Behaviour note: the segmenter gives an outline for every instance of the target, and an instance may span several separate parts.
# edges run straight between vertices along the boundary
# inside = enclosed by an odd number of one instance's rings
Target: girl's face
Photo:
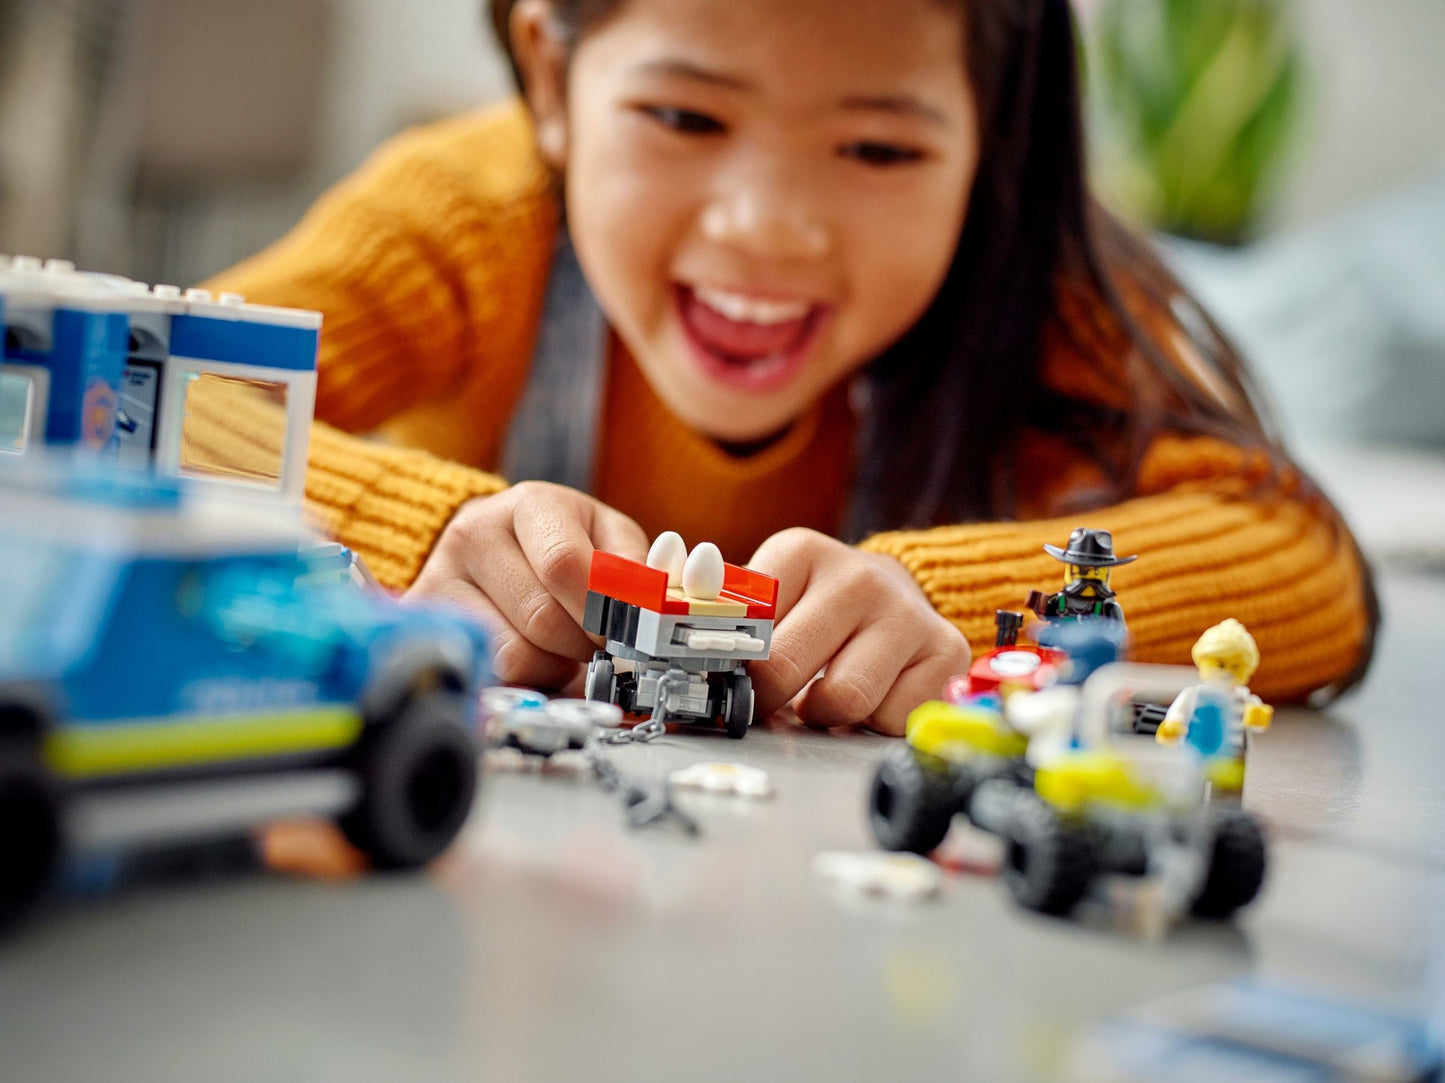
[[[568,222],[580,262],[609,319],[666,405],[690,426],[724,442],[764,439],[786,427],[829,387],[879,354],[924,314],[948,270],[961,229],[977,160],[977,132],[958,5],[924,0],[628,0],[617,13],[583,38],[572,55],[550,149],[566,176]]]

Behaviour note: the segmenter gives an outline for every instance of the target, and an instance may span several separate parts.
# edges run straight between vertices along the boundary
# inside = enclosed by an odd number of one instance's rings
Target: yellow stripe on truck
[[[76,778],[211,764],[278,755],[345,748],[355,743],[363,726],[360,716],[351,707],[341,706],[297,711],[179,721],[153,720],[73,726],[45,736],[43,759],[58,776]]]

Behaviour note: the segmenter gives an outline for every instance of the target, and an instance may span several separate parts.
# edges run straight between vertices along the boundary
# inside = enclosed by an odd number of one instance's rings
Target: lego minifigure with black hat
[[[1124,622],[1123,612],[1109,584],[1110,569],[1134,561],[1138,556],[1116,557],[1112,537],[1108,531],[1080,527],[1073,530],[1065,548],[1044,544],[1045,552],[1067,565],[1064,590],[1047,595],[1037,590],[1030,590],[1025,605],[1041,618],[1047,620],[1102,618]]]

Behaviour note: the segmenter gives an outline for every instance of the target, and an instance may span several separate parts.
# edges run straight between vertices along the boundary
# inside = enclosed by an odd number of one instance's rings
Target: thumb
[[[646,532],[633,520],[624,514],[604,505],[598,504],[595,509],[589,535],[594,548],[640,562],[645,561],[650,545]]]

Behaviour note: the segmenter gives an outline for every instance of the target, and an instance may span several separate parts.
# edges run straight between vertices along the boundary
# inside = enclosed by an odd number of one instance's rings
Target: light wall
[[[168,245],[168,276],[185,283],[202,277],[283,233],[322,189],[356,167],[377,143],[410,124],[494,99],[510,91],[508,72],[483,25],[482,0],[335,0],[337,35],[326,86],[321,139],[312,168],[293,185],[264,192],[222,193],[180,213],[175,241]],[[1425,177],[1445,172],[1445,127],[1439,113],[1445,102],[1445,72],[1440,57],[1445,35],[1445,0],[1296,0],[1300,23],[1313,64],[1310,112],[1271,218],[1274,230],[1290,232]]]
[[[1290,230],[1335,215],[1374,196],[1409,187],[1445,171],[1445,0],[1295,0],[1299,21],[1311,59],[1311,101],[1302,139],[1274,214],[1276,228]]]

